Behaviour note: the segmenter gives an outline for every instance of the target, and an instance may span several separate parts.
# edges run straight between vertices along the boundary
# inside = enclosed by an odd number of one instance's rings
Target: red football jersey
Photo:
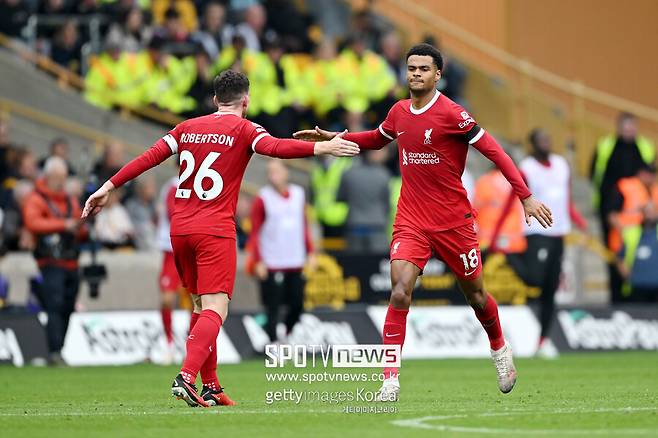
[[[421,109],[413,109],[410,99],[398,101],[390,110],[385,120],[379,127],[380,132],[390,140],[397,138],[402,185],[395,222],[395,226],[411,225],[422,231],[439,231],[454,228],[471,221],[474,214],[461,181],[465,166],[469,143],[475,143],[485,132],[462,107],[437,91],[431,101]]]
[[[235,238],[236,234],[235,223],[236,206],[243,176],[256,144],[262,138],[269,135],[264,128],[248,120],[232,114],[215,113],[182,122],[162,138],[178,156],[181,164],[179,179],[171,222],[171,235],[205,234]]]
[[[171,235],[207,234],[222,237],[235,237],[235,227],[234,216],[242,177],[253,152],[277,158],[300,158],[315,155],[315,143],[299,140],[274,138],[261,126],[232,113],[215,113],[182,122],[147,150],[124,166],[109,179],[116,189],[174,154],[179,154],[181,167],[172,216]]]

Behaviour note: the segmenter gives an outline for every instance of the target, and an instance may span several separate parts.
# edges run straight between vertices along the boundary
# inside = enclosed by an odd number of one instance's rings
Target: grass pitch
[[[267,382],[262,360],[220,367],[220,380],[240,406],[192,409],[170,397],[169,386],[178,368],[141,365],[125,367],[63,368],[0,368],[0,437],[85,437],[96,436],[119,437],[215,436],[232,437],[250,436],[360,438],[368,437],[499,436],[559,436],[658,437],[658,353],[568,354],[556,361],[516,360],[519,377],[516,388],[508,395],[501,395],[496,386],[493,366],[486,360],[407,360],[403,364],[401,401],[393,405],[398,412],[358,413],[359,409],[383,406],[375,403],[359,402],[330,403],[321,400],[265,404],[267,391],[290,389],[301,391],[343,391],[351,393],[362,387],[376,391],[378,382],[305,383]],[[286,368],[288,372],[325,371],[321,369],[295,370]],[[349,406],[352,413],[343,412]]]

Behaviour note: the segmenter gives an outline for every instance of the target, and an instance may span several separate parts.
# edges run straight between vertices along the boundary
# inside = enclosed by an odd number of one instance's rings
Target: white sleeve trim
[[[386,133],[383,129],[381,123],[378,128],[382,135],[389,139],[389,140],[393,141],[394,139],[394,138]]]
[[[471,145],[475,143],[484,135],[485,131],[483,128],[480,128],[480,130],[469,142]]]
[[[163,140],[167,143],[173,155],[178,153],[178,144],[174,137],[170,134],[168,134],[163,137]]]
[[[251,147],[254,152],[256,152],[255,149],[256,145],[262,138],[270,135],[269,133],[265,132],[260,134],[253,140]]]

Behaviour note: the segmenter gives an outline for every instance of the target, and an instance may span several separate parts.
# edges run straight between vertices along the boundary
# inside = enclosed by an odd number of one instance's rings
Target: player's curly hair
[[[425,43],[421,43],[411,47],[407,53],[406,57],[407,61],[409,57],[413,55],[424,56],[431,56],[438,70],[443,70],[443,59],[441,54],[439,50],[433,46],[429,44]]]
[[[223,104],[231,104],[249,92],[249,80],[245,74],[231,70],[226,70],[216,77],[213,82],[214,92],[219,102]]]

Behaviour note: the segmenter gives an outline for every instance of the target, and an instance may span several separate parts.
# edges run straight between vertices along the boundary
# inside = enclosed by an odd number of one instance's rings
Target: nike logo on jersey
[[[398,137],[402,135],[405,131],[400,131],[396,132],[396,133]]]
[[[477,268],[469,272],[465,272],[465,276],[469,276],[473,274],[475,271],[476,273]]]
[[[390,338],[395,337],[400,335],[400,333],[392,334],[386,333],[385,336],[386,338]]]

